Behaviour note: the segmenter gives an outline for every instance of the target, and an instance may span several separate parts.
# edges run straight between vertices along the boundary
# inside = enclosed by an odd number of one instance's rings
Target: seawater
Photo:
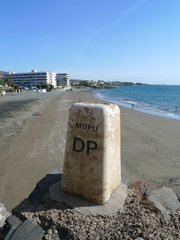
[[[133,108],[135,110],[163,117],[180,120],[180,86],[168,85],[149,85],[137,86],[123,86],[111,89],[103,89],[94,91],[94,95],[99,98],[114,103],[127,108]]]

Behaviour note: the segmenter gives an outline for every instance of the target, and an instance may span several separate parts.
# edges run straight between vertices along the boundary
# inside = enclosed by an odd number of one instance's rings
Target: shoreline
[[[103,89],[99,90],[94,90],[94,94],[93,94],[95,98],[100,98],[98,99],[102,100],[116,104],[120,106],[121,107],[128,109],[132,109],[141,113],[145,113],[146,114],[155,116],[167,119],[171,119],[175,120],[180,121],[180,115],[176,114],[176,111],[172,112],[164,111],[154,107],[146,106],[146,104],[142,102],[143,103],[139,103],[133,100],[128,100],[118,99],[117,101],[114,99],[107,98],[101,95],[100,92],[101,90],[105,90]]]
[[[1,117],[1,125],[0,132],[8,122],[14,130],[14,135],[5,136],[1,134],[1,141],[6,138],[5,147],[0,148],[0,161],[1,165],[0,178],[0,189],[1,193],[0,200],[8,209],[12,209],[30,194],[39,180],[52,171],[57,168],[62,172],[63,163],[64,149],[66,138],[66,131],[69,108],[73,102],[96,102],[103,101],[94,97],[91,91],[83,91],[61,92],[49,94],[36,95],[36,100],[31,102],[28,107],[28,104],[13,113],[9,109],[9,115],[2,119]],[[180,164],[180,152],[179,148],[180,130],[180,121],[162,118],[120,107],[121,111],[121,140],[122,150],[121,155],[122,175],[123,179],[128,179],[129,182],[140,181],[160,186],[164,185],[171,188],[180,195],[180,178],[179,174]],[[16,133],[15,129],[18,121],[22,121],[22,125]],[[8,101],[6,109],[10,106]],[[40,115],[33,115],[38,112]],[[23,101],[23,95],[22,98],[20,102]],[[16,101],[16,96],[13,100]]]

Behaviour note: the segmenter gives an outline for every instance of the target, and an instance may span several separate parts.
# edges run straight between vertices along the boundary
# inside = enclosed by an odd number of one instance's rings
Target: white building
[[[28,87],[39,86],[45,84],[49,84],[54,86],[52,87],[56,87],[57,86],[56,77],[56,73],[52,72],[45,71],[41,72],[38,72],[35,70],[30,71],[32,72],[18,73],[11,72],[7,74],[6,73],[4,77],[10,79],[11,79],[14,84],[14,85],[19,86]]]
[[[57,85],[60,86],[68,86],[69,88],[70,84],[70,75],[67,73],[57,73],[56,76]]]

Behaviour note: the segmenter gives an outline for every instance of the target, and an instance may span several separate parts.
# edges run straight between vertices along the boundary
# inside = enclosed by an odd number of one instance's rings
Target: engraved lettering
[[[95,127],[94,125],[93,127],[93,131],[96,132],[97,131],[97,126]]]
[[[87,155],[89,155],[91,149],[92,150],[96,150],[97,148],[97,143],[94,141],[89,141],[88,139],[87,144]]]
[[[79,138],[74,137],[73,146],[73,151],[80,152],[82,152],[84,150],[85,144],[83,140]]]
[[[93,125],[83,123],[79,123],[77,121],[75,125],[76,127],[77,128],[85,130],[91,130],[95,132],[97,132],[98,127]]]
[[[77,128],[81,128],[81,125],[83,124],[79,123],[76,122],[76,126]]]
[[[88,125],[88,130],[92,129],[92,125]]]
[[[87,143],[85,142],[80,138],[74,137],[73,144],[73,151],[78,152],[83,152],[85,150],[88,156],[90,153],[90,151],[92,151],[96,150],[98,145],[97,144],[95,141],[87,140]]]

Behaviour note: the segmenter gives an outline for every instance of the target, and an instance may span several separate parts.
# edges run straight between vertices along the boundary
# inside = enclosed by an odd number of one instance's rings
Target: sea
[[[119,105],[131,109],[149,114],[172,119],[180,120],[180,85],[177,86],[173,85],[134,85],[132,86],[123,86],[115,88],[109,89],[102,89],[94,91],[94,95],[100,99],[108,101]]]

